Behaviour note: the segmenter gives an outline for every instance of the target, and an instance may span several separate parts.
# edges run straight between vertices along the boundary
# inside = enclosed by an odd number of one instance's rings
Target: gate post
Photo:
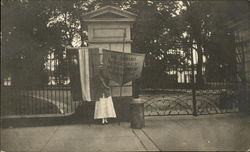
[[[116,7],[110,6],[107,6],[100,8],[91,12],[84,14],[82,20],[87,24],[88,30],[88,48],[100,48],[98,53],[103,54],[102,49],[105,49],[120,52],[131,53],[131,42],[132,44],[131,35],[131,29],[133,24],[136,20],[137,15],[131,12],[126,11]],[[110,79],[109,85],[111,88],[111,95],[112,95],[118,119],[122,118],[127,121],[129,117],[129,103],[132,99],[132,82],[129,82],[122,86],[122,87],[115,82]],[[102,62],[102,55],[100,59]]]
[[[249,38],[250,32],[249,25],[250,27],[249,15],[249,11],[248,11],[240,18],[235,18],[231,20],[229,20],[226,24],[231,31],[234,36],[235,43],[236,45],[235,50],[237,69],[237,81],[238,87],[240,94],[239,93],[240,99],[240,111],[246,113],[250,115],[250,64],[250,49],[249,47],[250,43]]]
[[[249,82],[247,81],[247,77],[248,75],[247,70],[249,70],[250,68],[249,68],[250,66],[245,66],[247,65],[247,61],[250,60],[246,58],[245,53],[242,49],[241,53],[242,55],[242,63],[238,63],[238,70],[237,68],[240,78],[241,76],[241,81],[239,81],[239,85],[240,99],[240,105],[239,110],[244,113],[250,114],[250,109],[249,92],[249,87],[248,89]],[[248,53],[247,51],[246,53]],[[247,69],[248,67],[249,69]]]

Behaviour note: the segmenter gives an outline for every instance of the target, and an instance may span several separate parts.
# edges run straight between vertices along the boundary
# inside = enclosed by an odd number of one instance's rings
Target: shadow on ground
[[[58,116],[42,117],[27,118],[23,117],[17,118],[1,118],[1,127],[4,128],[10,128],[27,127],[31,127],[50,126],[54,126],[72,124],[100,124],[100,120],[95,120],[93,119],[94,115],[94,110],[95,106],[94,102],[85,102],[83,103],[77,107],[76,111],[72,115],[64,116]],[[116,107],[116,105],[114,105],[116,110],[117,115],[117,119],[110,119],[109,122],[125,122],[129,121],[129,118],[127,112],[126,112],[120,107],[124,107],[123,106],[119,104],[119,107]]]

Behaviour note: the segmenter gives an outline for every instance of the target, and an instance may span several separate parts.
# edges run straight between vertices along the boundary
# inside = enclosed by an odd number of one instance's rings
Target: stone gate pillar
[[[106,49],[121,52],[131,53],[131,29],[133,24],[136,20],[136,14],[126,11],[116,7],[110,6],[106,6],[101,8],[83,15],[83,21],[87,24],[88,30],[88,48],[100,48],[100,53],[102,53],[102,49]],[[118,120],[129,120],[129,103],[132,99],[132,82],[127,82],[129,83],[123,85],[122,90],[119,85],[114,82],[110,81],[111,90],[113,98],[114,104],[118,118]]]
[[[226,25],[230,28],[234,35],[235,39],[236,52],[237,66],[237,78],[240,91],[241,95],[240,96],[241,100],[242,100],[240,104],[240,111],[246,113],[250,114],[250,28],[249,30],[250,22],[248,16],[249,12],[248,14],[245,14],[245,16],[239,19],[229,21]]]
[[[100,51],[101,54],[101,49],[105,49],[117,51],[122,52],[131,53],[131,31],[132,25],[136,20],[136,14],[126,11],[116,7],[110,6],[106,6],[101,8],[83,15],[83,22],[87,23],[88,29],[88,44],[90,48],[101,48]],[[130,82],[123,86],[122,91],[122,96],[132,96],[132,83]],[[120,86],[115,83],[111,81],[110,84],[112,87],[112,96],[120,96]]]

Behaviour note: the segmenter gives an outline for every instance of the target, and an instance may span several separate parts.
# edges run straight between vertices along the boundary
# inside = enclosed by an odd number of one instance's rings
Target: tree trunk
[[[198,56],[197,71],[197,78],[196,76],[197,80],[197,85],[198,87],[202,87],[204,82],[203,81],[202,71],[203,59],[202,48],[200,42],[197,42],[197,52]]]

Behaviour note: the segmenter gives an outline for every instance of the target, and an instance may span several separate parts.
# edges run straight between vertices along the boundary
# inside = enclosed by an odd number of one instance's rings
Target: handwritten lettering
[[[132,54],[116,52],[107,50],[104,50],[103,53],[104,73],[105,76],[119,84],[123,84],[138,78],[140,77],[144,60],[145,55]]]

